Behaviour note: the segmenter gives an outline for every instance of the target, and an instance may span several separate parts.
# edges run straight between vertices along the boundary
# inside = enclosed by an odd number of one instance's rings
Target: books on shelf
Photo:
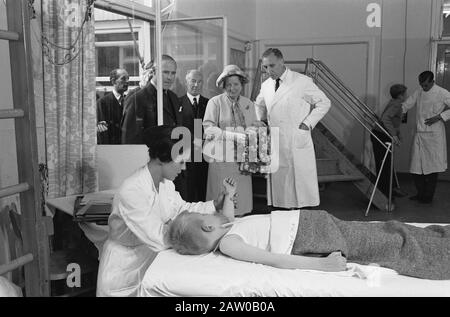
[[[99,224],[106,224],[108,220],[110,214],[112,210],[112,206],[113,194],[97,193],[92,194],[88,194],[83,196],[78,196],[75,201],[74,214],[74,221],[81,222],[93,222]]]

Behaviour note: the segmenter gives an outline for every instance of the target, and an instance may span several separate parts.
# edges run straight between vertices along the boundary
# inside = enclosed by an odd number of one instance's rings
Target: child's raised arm
[[[233,178],[229,177],[225,179],[224,179],[223,183],[224,189],[225,187],[226,192],[223,205],[222,213],[230,222],[234,221],[234,215],[235,211],[234,202],[236,191],[236,186],[237,186],[236,182]]]
[[[262,264],[284,269],[303,269],[325,271],[334,272],[346,270],[346,259],[342,256],[340,252],[335,252],[326,257],[322,258],[283,254],[276,254],[247,244],[237,235],[230,234],[222,238],[219,247],[221,252],[237,260],[238,260]]]

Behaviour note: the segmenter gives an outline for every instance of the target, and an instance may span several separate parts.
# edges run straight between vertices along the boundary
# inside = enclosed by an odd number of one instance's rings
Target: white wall
[[[335,71],[352,90],[376,112],[381,113],[389,98],[389,87],[395,83],[405,83],[411,92],[418,87],[417,76],[420,72],[427,69],[430,61],[431,8],[433,0],[279,0],[257,0],[256,5],[256,37],[260,42],[260,53],[268,46],[284,43],[289,56],[297,55],[299,60],[309,54],[313,57],[321,59]],[[334,131],[349,148],[357,155],[363,151],[362,142],[348,136],[358,135],[359,128],[352,128],[357,125],[349,119],[345,121],[331,111],[324,122],[332,125],[332,121],[344,122],[346,127],[342,132],[334,125]],[[402,132],[405,137],[403,145],[397,150],[396,165],[400,171],[407,171],[409,163],[409,152],[414,113],[410,113],[407,125],[402,126]],[[366,19],[370,13],[365,10],[370,3],[380,4],[382,11],[381,27],[371,28],[367,26]],[[367,47],[366,51],[354,43],[359,41]],[[407,31],[405,42],[405,22]]]
[[[175,0],[175,6],[174,15],[170,18],[183,17],[227,16],[228,22],[228,27],[230,34],[250,39],[256,39],[255,25],[256,19],[256,12],[255,8],[256,4],[259,0]]]

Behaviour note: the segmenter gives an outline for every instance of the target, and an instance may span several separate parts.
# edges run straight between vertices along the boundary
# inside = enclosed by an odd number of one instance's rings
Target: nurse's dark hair
[[[427,81],[429,82],[434,80],[434,76],[433,72],[429,71],[425,71],[420,74],[418,80],[419,78],[419,83],[423,83]]]
[[[172,138],[172,132],[175,127],[166,125],[162,125],[149,128],[144,131],[144,141],[148,148],[148,152],[151,159],[159,159],[161,162],[166,163],[173,161],[172,154],[172,147],[181,139]]]
[[[275,48],[269,48],[262,54],[262,58],[265,58],[271,55],[272,54],[279,59],[284,59],[283,56],[282,52],[279,49]]]
[[[403,95],[407,91],[407,87],[401,84],[395,84],[390,87],[390,94],[393,99],[397,99],[399,96]]]

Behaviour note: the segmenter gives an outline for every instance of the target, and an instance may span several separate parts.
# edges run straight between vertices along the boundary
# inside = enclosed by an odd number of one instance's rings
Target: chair
[[[98,262],[91,256],[85,252],[86,248],[80,244],[71,246],[70,248],[58,250],[52,250],[55,243],[52,243],[52,237],[49,239],[50,249],[49,273],[51,284],[51,296],[62,297],[87,296],[95,293],[96,278],[98,266]],[[6,207],[3,216],[8,215],[9,217],[2,217],[3,228],[5,226],[8,239],[10,257],[13,259],[19,258],[24,255],[23,250],[22,225],[20,213],[18,213],[16,204],[12,203],[11,205]],[[72,272],[68,268],[71,263],[77,263],[80,267],[80,275],[81,287],[69,287],[67,284],[67,279]],[[24,278],[23,267],[20,267],[11,272],[12,278],[12,282],[23,290],[25,285]],[[53,221],[51,221],[47,227],[49,230],[48,235],[54,237],[54,232]]]
[[[96,285],[98,266],[98,253],[90,252],[93,248],[90,241],[88,241],[77,224],[73,222],[71,218],[58,211],[54,216],[52,224],[56,223],[58,226],[58,230],[53,230],[50,234],[53,242],[51,247],[50,264],[51,296],[60,297],[95,296]],[[76,271],[68,265],[75,264],[79,265],[80,281],[80,287],[70,287],[68,283],[76,272]],[[54,229],[51,225],[50,228]]]

